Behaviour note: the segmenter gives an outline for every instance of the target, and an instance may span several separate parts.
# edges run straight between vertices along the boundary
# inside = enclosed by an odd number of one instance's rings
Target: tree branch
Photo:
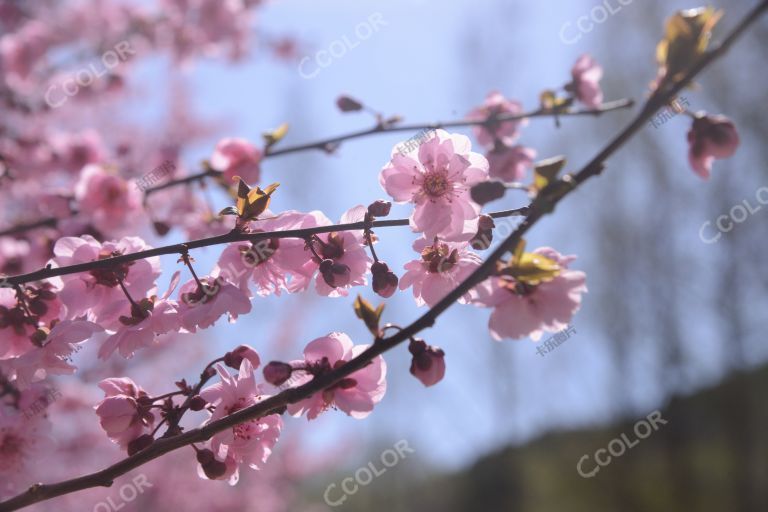
[[[116,265],[162,255],[173,254],[182,254],[192,249],[237,242],[242,242],[246,241],[255,243],[262,240],[289,238],[304,239],[312,235],[342,231],[364,230],[368,226],[375,228],[409,226],[409,219],[391,219],[375,221],[369,224],[364,221],[300,229],[252,233],[245,233],[234,230],[226,234],[137,252],[63,267],[48,267],[30,273],[6,277],[0,280],[0,284],[9,287],[59,276],[112,267]],[[494,218],[500,218],[516,216],[525,216],[528,212],[528,207],[494,212],[487,214]]]
[[[458,120],[453,121],[404,125],[390,125],[380,124],[372,128],[358,131],[317,141],[284,148],[265,153],[263,158],[267,158],[314,149],[325,150],[345,141],[377,134],[406,131],[411,132],[428,129],[482,125],[487,121]],[[630,99],[621,99],[605,103],[594,109],[568,110],[546,110],[540,109],[527,113],[516,115],[503,115],[495,118],[499,122],[529,118],[558,117],[599,116],[605,113],[632,107],[635,102]],[[212,168],[201,172],[172,180],[156,186],[148,188],[144,191],[146,197],[156,192],[177,186],[202,181],[210,177],[215,177],[222,174]],[[56,227],[58,220],[55,216],[41,220],[10,227],[0,232],[0,237],[16,235],[31,229],[42,227]]]

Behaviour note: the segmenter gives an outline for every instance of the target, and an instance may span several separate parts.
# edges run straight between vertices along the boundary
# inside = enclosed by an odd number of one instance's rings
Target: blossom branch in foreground
[[[532,203],[528,216],[507,239],[500,244],[480,267],[433,307],[411,324],[389,337],[377,340],[371,347],[341,366],[298,387],[289,389],[258,403],[201,427],[170,438],[160,439],[147,448],[98,472],[53,484],[36,484],[23,493],[0,504],[0,512],[12,511],[37,502],[92,487],[111,485],[115,478],[169,452],[192,443],[205,441],[217,433],[234,426],[272,413],[321,391],[369,364],[373,359],[434,324],[437,318],[462,296],[489,275],[498,260],[517,245],[523,235],[554,208],[561,200],[589,178],[600,174],[606,160],[632,138],[660,107],[668,102],[699,73],[726,51],[743,32],[768,9],[768,0],[764,0],[742,20],[721,45],[706,53],[678,80],[655,93],[637,117],[576,174],[566,176],[544,188]]]
[[[266,158],[309,150],[316,149],[328,151],[330,147],[335,149],[342,142],[371,135],[395,132],[417,132],[418,130],[482,125],[488,121],[481,120],[467,120],[401,125],[381,123],[371,128],[312,142],[266,152],[262,158]],[[622,99],[604,103],[598,107],[594,108],[571,110],[541,108],[527,113],[498,115],[493,119],[497,122],[514,121],[528,118],[594,116],[598,116],[609,112],[630,108],[634,105],[634,101],[630,99]],[[145,197],[162,190],[211,178],[221,176],[221,172],[212,168],[208,168],[204,171],[179,178],[148,188],[144,191]],[[49,217],[0,230],[0,237],[17,235],[33,229],[44,227],[56,227],[59,219],[55,217]]]
[[[333,232],[363,230],[367,227],[375,228],[409,226],[409,219],[393,219],[368,222],[362,221],[349,223],[298,229],[267,232],[249,233],[235,231],[222,235],[161,247],[146,250],[63,267],[49,267],[26,274],[4,277],[0,283],[4,286],[8,287],[64,275],[90,271],[96,269],[104,269],[130,262],[168,254],[184,254],[193,249],[236,242],[248,241],[255,243],[264,240],[286,238],[304,239],[312,235]],[[529,210],[527,207],[488,213],[492,218],[502,218],[516,216],[526,216]]]

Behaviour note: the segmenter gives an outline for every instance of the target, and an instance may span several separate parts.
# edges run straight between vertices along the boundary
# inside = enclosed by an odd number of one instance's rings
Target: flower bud
[[[227,467],[225,463],[214,459],[213,460],[201,465],[203,471],[207,478],[214,480],[219,478],[223,476],[227,471]]]
[[[342,95],[337,99],[336,104],[339,109],[343,112],[347,112],[358,111],[362,109],[363,105],[358,101],[346,95]]]
[[[320,266],[320,271],[323,278],[328,285],[334,288],[347,286],[351,280],[351,270],[347,265],[340,263],[333,262],[332,260],[323,260]],[[331,261],[331,265],[324,264],[329,261]]]
[[[429,346],[422,340],[415,339],[410,342],[409,350],[413,356],[410,368],[410,372],[426,386],[432,386],[444,378],[445,370],[444,351],[436,347]]]
[[[266,365],[263,371],[264,377],[266,381],[275,386],[279,386],[289,379],[292,373],[293,369],[291,365],[283,362],[273,361]]]
[[[252,363],[253,368],[257,368],[260,364],[260,359],[257,352],[254,349],[247,345],[241,345],[224,355],[224,362],[228,367],[239,370],[241,364],[243,359],[247,359]]]
[[[208,404],[206,400],[199,395],[195,395],[189,402],[189,406],[190,410],[195,411],[199,411],[204,409]]]
[[[391,202],[381,200],[377,200],[369,205],[367,210],[369,215],[373,217],[384,217],[388,216],[391,210]]]
[[[476,250],[483,250],[489,247],[493,240],[493,229],[495,226],[494,219],[487,215],[481,215],[479,218],[477,233],[475,235],[470,241],[471,246]]]
[[[470,192],[471,197],[473,201],[480,205],[483,205],[490,202],[504,197],[506,190],[506,186],[502,183],[498,181],[485,181],[473,186]]]
[[[396,290],[399,281],[397,275],[390,271],[388,265],[385,263],[380,261],[373,263],[371,269],[373,278],[372,279],[372,286],[375,293],[385,298],[392,296]]]

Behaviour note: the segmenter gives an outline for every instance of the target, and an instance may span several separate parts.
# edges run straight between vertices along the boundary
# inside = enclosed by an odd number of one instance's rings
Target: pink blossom
[[[576,62],[571,72],[572,76],[572,82],[565,87],[575,96],[575,98],[589,108],[597,108],[603,103],[603,93],[599,84],[603,74],[603,70],[589,54],[583,54]]]
[[[128,300],[120,286],[120,280],[131,296],[138,299],[148,296],[156,290],[155,281],[160,273],[160,261],[157,256],[122,264],[109,269],[98,269],[86,272],[67,275],[50,279],[59,289],[59,297],[65,308],[64,318],[71,319],[87,316],[88,320],[105,325],[112,325],[124,314]],[[51,263],[55,268],[94,261],[117,255],[128,254],[151,249],[142,239],[137,237],[126,237],[116,242],[105,242],[101,244],[88,234],[80,237],[62,237],[56,243],[53,250],[55,256]]]
[[[709,178],[714,159],[728,158],[734,154],[740,143],[740,139],[734,124],[725,115],[710,116],[698,113],[687,136],[689,147],[689,162],[695,172],[704,179]]]
[[[294,292],[305,289],[315,272],[319,270],[314,283],[318,294],[331,297],[347,296],[351,287],[367,284],[366,274],[370,268],[371,260],[363,244],[363,231],[343,231],[316,235],[311,243],[313,251],[306,254],[311,257],[294,276],[289,286],[289,291]],[[350,209],[342,215],[340,223],[352,223],[362,221],[367,209],[360,205]],[[331,221],[320,212],[311,212],[318,226],[332,225]]]
[[[380,173],[380,182],[385,191],[397,202],[413,202],[416,208],[410,217],[411,228],[417,232],[421,232],[429,239],[439,236],[442,240],[455,241],[470,238],[476,232],[480,207],[470,199],[470,190],[472,186],[488,179],[488,161],[480,154],[472,152],[469,138],[437,129],[433,137],[420,145],[417,160],[393,151],[391,161]]]
[[[38,401],[45,390],[42,386],[37,385],[33,388],[22,391],[18,403],[18,410],[0,401],[0,498],[8,497],[23,491],[34,479],[39,477],[40,465],[44,465],[54,448],[51,432],[51,424],[46,414],[33,414],[34,401]]]
[[[567,327],[571,319],[580,307],[582,296],[587,290],[585,273],[581,271],[569,270],[567,265],[574,260],[576,256],[563,256],[550,248],[539,248],[533,252],[552,260],[560,266],[560,273],[551,280],[535,285],[520,283],[507,276],[490,278],[476,288],[478,296],[475,302],[480,305],[494,308],[489,321],[490,333],[495,340],[506,338],[518,339],[528,336],[535,341],[539,340],[544,332],[557,332]]]
[[[31,74],[36,64],[43,59],[52,42],[51,31],[49,27],[39,20],[31,20],[23,25],[17,32],[4,35],[0,40],[0,66],[8,77],[8,83],[16,87],[23,86]]]
[[[214,435],[211,439],[211,446],[218,459],[226,463],[227,459],[238,464],[246,464],[254,469],[260,469],[269,457],[278,440],[283,424],[279,415],[273,414],[268,416],[248,421]],[[232,377],[223,365],[217,365],[216,369],[221,381],[202,390],[200,394],[205,400],[215,406],[215,410],[206,423],[210,423],[253,405],[268,397],[255,382],[254,368],[249,359],[243,359],[237,376]],[[238,478],[238,473],[236,469],[229,477],[230,483],[235,484]]]
[[[151,346],[156,340],[158,335],[177,331],[181,328],[177,302],[151,297],[138,302],[139,307],[133,307],[129,303],[125,309],[130,311],[130,316],[120,316],[118,325],[109,329],[115,332],[107,337],[99,350],[98,355],[99,359],[106,359],[117,350],[123,358],[131,358],[137,350]]]
[[[30,316],[18,302],[14,289],[0,287],[0,360],[19,356],[34,348],[31,338],[37,327],[37,319]]]
[[[103,380],[98,384],[105,394],[105,398],[94,407],[99,418],[101,427],[112,441],[120,445],[123,449],[127,449],[129,443],[141,435],[149,432],[155,420],[152,410],[139,400],[149,395],[129,378],[124,377],[122,378],[111,378]]]
[[[319,414],[332,407],[336,407],[357,420],[364,418],[372,412],[374,405],[381,401],[386,391],[386,364],[382,356],[377,356],[368,366],[355,372],[328,388],[294,404],[288,405],[288,412],[296,417],[306,413],[309,420],[315,419]],[[335,332],[310,342],[305,349],[303,361],[293,361],[291,365],[296,373],[302,368],[306,375],[298,376],[294,385],[298,386],[310,381],[313,377],[325,374],[362,353],[367,349],[369,345],[353,345],[352,341],[346,334]]]
[[[16,380],[20,388],[24,388],[30,383],[40,381],[51,375],[66,374],[72,374],[76,369],[71,363],[71,355],[86,341],[95,333],[104,330],[93,322],[64,320],[56,323],[44,337],[37,341],[42,346],[33,348],[15,359],[8,361],[10,368],[15,372]],[[2,361],[0,361],[0,369],[2,369]]]
[[[486,154],[490,168],[490,177],[506,182],[517,182],[525,180],[526,170],[533,168],[536,155],[536,150],[519,145],[511,147],[505,147],[492,150]]]
[[[78,210],[89,217],[93,226],[100,231],[111,235],[118,234],[129,228],[135,231],[143,212],[142,205],[142,193],[133,181],[126,181],[115,173],[98,164],[89,164],[82,169],[79,180],[75,185],[75,196]]]
[[[522,104],[516,101],[506,99],[500,92],[492,91],[487,96],[483,104],[470,112],[468,119],[475,121],[486,121],[490,119],[490,123],[474,126],[473,131],[479,144],[489,149],[494,147],[497,141],[508,146],[512,145],[519,136],[519,128],[525,126],[528,122],[527,118],[500,122],[494,120],[492,118],[507,115],[519,115],[523,113]]]
[[[102,161],[106,152],[101,138],[97,132],[93,130],[87,130],[76,134],[72,134],[60,135],[54,138],[52,142],[56,150],[56,154],[60,163],[67,172],[78,173],[88,164],[95,164]]]
[[[280,295],[281,291],[290,289],[288,285],[292,275],[303,275],[302,284],[308,284],[305,265],[311,260],[311,253],[305,249],[304,240],[287,238],[275,239],[261,240],[252,244],[244,243],[230,244],[222,253],[217,264],[212,273],[213,277],[222,277],[226,280],[235,284],[250,297],[251,293],[249,283],[256,283],[256,292],[260,297],[272,294]],[[317,218],[313,215],[288,210],[270,219],[272,215],[265,212],[266,219],[251,222],[251,231],[255,233],[299,229],[317,226]],[[295,287],[290,291],[297,291]]]
[[[406,263],[404,267],[407,271],[400,280],[400,289],[404,290],[412,286],[415,299],[418,306],[429,305],[431,308],[481,265],[482,259],[468,248],[468,243],[445,243],[436,239],[431,243],[424,239],[418,239],[412,247],[421,254],[421,258]],[[466,303],[471,299],[468,293],[458,301],[462,303]]]
[[[262,157],[261,151],[247,140],[238,138],[227,138],[222,140],[217,144],[214,152],[211,158],[211,165],[214,169],[223,173],[226,182],[230,183],[235,176],[239,176],[247,183],[251,185],[258,183],[260,178],[260,164]]]
[[[247,295],[240,289],[223,278],[205,277],[201,279],[202,289],[194,278],[181,286],[179,293],[180,300],[179,305],[180,325],[190,332],[196,332],[198,328],[205,329],[213,325],[222,315],[227,314],[230,322],[234,322],[240,314],[245,314],[251,311],[251,302]]]

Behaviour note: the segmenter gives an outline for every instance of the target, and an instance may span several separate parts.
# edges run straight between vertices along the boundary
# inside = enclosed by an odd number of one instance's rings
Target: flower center
[[[431,197],[440,197],[446,194],[450,189],[450,183],[445,173],[440,171],[430,171],[425,174],[422,186],[424,193]]]
[[[132,262],[121,263],[110,268],[98,268],[90,271],[90,273],[95,279],[97,284],[109,287],[118,287],[119,281],[123,280],[128,276],[129,268],[134,263]],[[122,253],[118,251],[108,252],[110,251],[100,251],[98,259],[101,260],[106,259],[111,257],[120,256]]]
[[[436,239],[433,245],[428,246],[422,250],[421,256],[423,261],[426,266],[429,273],[436,273],[447,272],[454,268],[459,259],[459,255],[456,249],[451,250],[447,244],[440,244]]]

